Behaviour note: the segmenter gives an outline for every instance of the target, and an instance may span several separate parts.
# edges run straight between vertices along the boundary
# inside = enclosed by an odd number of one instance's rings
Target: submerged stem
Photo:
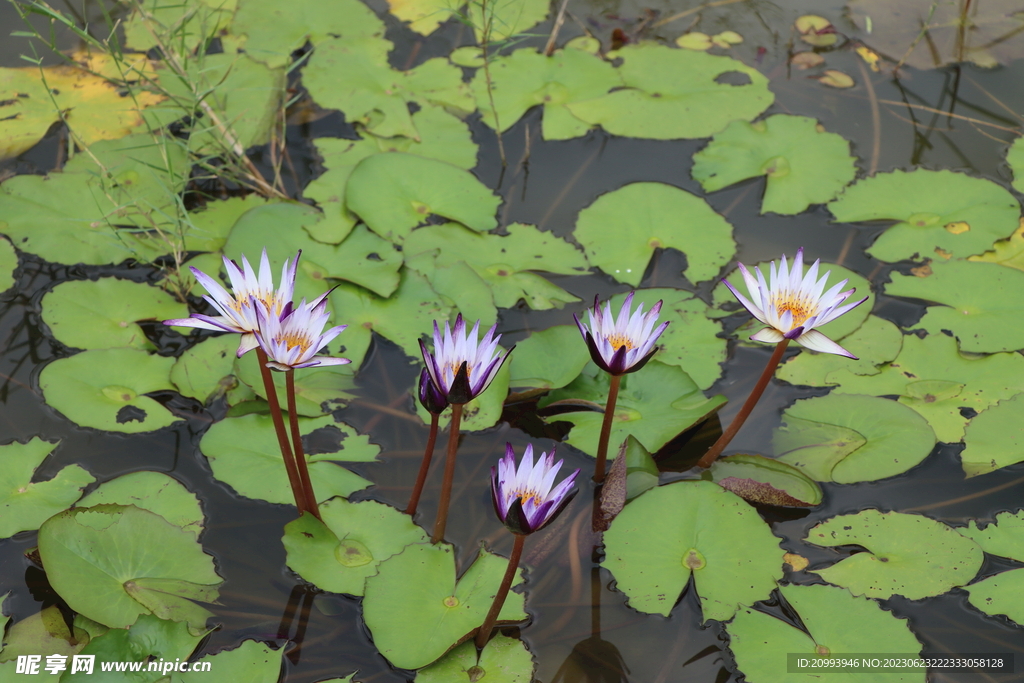
[[[476,634],[475,644],[478,650],[482,650],[487,643],[516,574],[522,553],[526,536],[514,533],[514,543],[508,565],[500,586],[483,624]]]
[[[435,413],[431,413],[431,423],[428,439],[415,485],[407,507],[405,512],[411,516],[415,516],[418,504],[431,462],[438,430],[439,414]]]
[[[431,542],[435,544],[443,540],[446,526],[453,482],[461,421],[464,404],[453,403],[452,408],[452,415],[449,430],[449,438],[446,457],[445,469],[436,521]]]
[[[261,347],[256,347],[256,353],[271,415],[279,443],[280,448],[297,508],[300,514],[307,510],[304,490],[297,469],[285,426],[271,371],[266,365],[268,358],[265,352]]]
[[[298,420],[294,375],[294,370],[289,368],[286,372],[286,381],[288,409],[296,467],[303,490],[307,510],[313,514],[316,518],[322,521],[319,511],[317,502],[309,475]]]
[[[728,427],[697,464],[701,468],[709,468],[738,432],[765,390],[782,358],[783,354],[789,343],[790,339],[784,339],[778,343],[761,376],[739,412]]]
[[[612,375],[599,440],[595,470],[593,480],[598,483],[602,483],[605,477],[606,459],[611,428],[611,424],[613,419],[622,375]]]

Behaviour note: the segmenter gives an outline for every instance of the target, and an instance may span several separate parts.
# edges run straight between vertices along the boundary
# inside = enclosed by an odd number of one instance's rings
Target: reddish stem
[[[322,521],[313,487],[310,479],[298,421],[297,405],[293,369],[288,369],[286,373],[286,382],[289,419],[296,466],[304,494],[307,510],[313,514],[318,520]]]
[[[431,462],[434,448],[438,431],[439,414],[431,413],[431,424],[428,439],[416,482],[409,502],[405,512],[411,516],[415,516],[418,504],[425,482]]]
[[[526,536],[514,533],[514,543],[508,565],[500,586],[483,624],[476,634],[475,644],[478,650],[482,650],[488,641],[516,574],[522,553]]]
[[[612,375],[599,440],[595,470],[593,480],[599,484],[603,482],[605,477],[606,460],[611,428],[622,375]]]
[[[461,420],[464,404],[452,404],[452,413],[444,474],[437,516],[432,538],[432,543],[436,544],[443,540],[445,531],[453,481]]]
[[[265,352],[261,347],[257,347],[256,352],[271,415],[279,443],[280,448],[294,497],[296,506],[300,514],[306,510],[305,496],[289,441],[275,387],[271,369],[267,367],[268,358]]]

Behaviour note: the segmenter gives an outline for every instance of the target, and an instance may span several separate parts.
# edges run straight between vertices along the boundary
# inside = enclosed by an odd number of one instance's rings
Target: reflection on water
[[[179,400],[172,404],[186,422],[154,434],[128,437],[76,428],[42,403],[35,380],[42,365],[69,352],[47,337],[39,319],[39,300],[56,282],[107,273],[143,279],[152,275],[143,269],[63,268],[24,258],[18,288],[0,301],[0,443],[34,436],[63,441],[38,475],[45,480],[68,463],[80,463],[102,481],[132,470],[150,469],[170,473],[199,495],[208,519],[203,541],[226,579],[217,613],[221,626],[203,645],[204,652],[232,646],[247,636],[292,647],[286,657],[289,683],[314,682],[359,670],[363,683],[409,680],[375,652],[361,620],[358,600],[322,593],[300,581],[285,567],[280,537],[294,510],[239,498],[215,479],[197,447],[201,434],[224,410]],[[787,28],[800,11],[798,3],[751,2],[707,12],[702,30],[735,29],[747,38],[735,54],[767,75],[778,100],[769,112],[810,115],[852,142],[862,173],[920,166],[963,170],[1008,183],[1004,149],[1024,122],[1024,59],[990,71],[967,66],[922,72],[907,70],[898,78],[868,70],[850,48],[828,52],[828,64],[853,76],[861,86],[845,91],[828,89],[786,65]],[[515,629],[538,659],[537,679],[557,683],[638,681],[654,683],[730,681],[736,678],[720,624],[702,624],[699,602],[691,586],[668,618],[631,611],[608,572],[597,567],[599,539],[590,530],[592,492],[584,481],[581,492],[555,525],[529,539],[525,559],[530,622]],[[471,118],[474,139],[481,147],[477,176],[503,194],[502,223],[528,222],[562,235],[570,235],[578,211],[599,195],[633,181],[660,181],[702,194],[690,175],[691,156],[704,142],[614,139],[600,132],[564,142],[541,141],[539,112],[533,111],[504,136],[510,167],[502,173],[493,134]],[[814,567],[829,563],[837,551],[802,544],[808,528],[829,517],[869,507],[922,513],[958,526],[969,518],[989,522],[998,511],[1019,509],[1024,498],[1024,465],[964,481],[955,445],[939,445],[926,461],[908,473],[876,483],[825,486],[825,504],[808,514],[766,515],[787,550],[806,556]],[[383,447],[381,462],[351,465],[378,485],[358,495],[405,508],[428,431],[411,412],[416,369],[396,346],[378,338],[360,374],[361,397],[338,415]],[[746,182],[710,195],[707,201],[734,224],[740,262],[755,263],[804,246],[811,257],[842,264],[870,278],[877,289],[892,269],[863,254],[881,228],[829,224],[830,216],[821,206],[793,217],[758,215],[762,180]],[[520,424],[536,437],[504,423],[484,433],[465,434],[459,453],[448,536],[457,545],[462,568],[472,560],[481,541],[506,556],[512,543],[491,510],[486,476],[508,442],[549,450],[556,442],[540,436],[541,425],[525,419]],[[1004,651],[1024,652],[1020,627],[969,608],[963,590],[918,602],[896,597],[882,605],[907,619],[929,653]],[[41,575],[22,556],[36,542],[34,533],[0,541],[0,592],[14,591],[8,606],[21,619],[54,600]],[[535,330],[570,321],[596,295],[606,298],[627,288],[599,275],[551,278],[584,301],[564,310],[534,312],[521,308],[501,312],[500,330],[511,343]],[[731,449],[765,454],[781,410],[797,399],[826,392],[774,382]],[[731,398],[719,417],[730,420],[762,368],[770,350],[742,346],[733,348],[722,379],[710,390]],[[601,37],[615,27],[635,28],[648,7],[666,17],[687,8],[676,3],[593,2],[576,17]],[[340,117],[333,115],[288,126],[297,186],[318,170],[307,140],[312,136],[352,136]],[[428,40],[412,38],[392,22],[393,64],[406,67],[469,39],[459,25],[450,25]],[[695,289],[679,275],[686,258],[671,250],[655,256],[642,285]],[[662,455],[665,469],[685,470],[715,436],[705,429]],[[40,173],[52,167],[57,136],[0,169]],[[880,295],[874,313],[906,325],[921,315],[922,307]],[[424,525],[434,518],[440,474],[437,457],[417,518]],[[558,446],[569,467],[589,467],[590,459],[569,446]],[[841,2],[803,3],[839,22]],[[654,35],[676,37],[692,18],[652,29]],[[0,61],[12,65],[19,43],[5,39]],[[0,25],[8,26],[9,6],[0,4]],[[957,681],[956,674],[938,674],[933,681]],[[989,561],[982,575],[1005,567]],[[583,31],[567,25],[563,39]],[[805,583],[815,575],[790,576]]]

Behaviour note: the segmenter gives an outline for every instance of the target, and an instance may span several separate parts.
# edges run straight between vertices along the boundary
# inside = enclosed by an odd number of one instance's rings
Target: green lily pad
[[[1024,193],[1024,137],[1019,137],[1011,144],[1007,153],[1006,162],[1009,166],[1013,177],[1013,186],[1019,193]]]
[[[203,629],[210,612],[190,601],[214,602],[221,580],[215,571],[212,557],[204,553],[194,534],[183,530],[156,514],[133,506],[101,505],[91,508],[78,508],[59,513],[45,522],[39,530],[39,552],[51,585],[73,610],[112,628],[127,628],[143,614],[154,614],[160,618],[186,622],[193,632]]]
[[[1024,272],[996,264],[952,260],[947,262],[937,261],[930,264],[930,274],[923,276],[893,274],[891,283],[885,286],[886,293],[895,296],[911,297],[939,303],[944,305],[929,307],[917,326],[933,334],[949,329],[956,336],[963,351],[975,353],[988,353],[1002,351],[1013,351],[1024,348],[1024,304],[1019,301],[1018,293],[1024,289]]]
[[[187,251],[222,252],[232,229],[238,219],[250,210],[271,203],[279,203],[256,194],[251,194],[244,197],[232,197],[222,200],[208,202],[202,210],[189,214],[189,226],[184,238]],[[219,272],[223,267],[219,262],[213,272]]]
[[[703,612],[703,619],[730,620],[739,608],[767,598],[782,575],[782,551],[776,538],[754,509],[739,497],[710,482],[684,481],[655,488],[628,504],[605,534],[606,558],[602,564],[615,576],[617,588],[627,595],[630,606],[642,612],[669,615],[692,574]]]
[[[482,550],[473,563],[457,581],[454,551],[450,545],[415,544],[380,565],[378,573],[366,579],[363,615],[377,649],[397,668],[417,669],[433,662],[469,637],[481,626],[509,562],[504,558]],[[498,617],[498,624],[520,621],[528,618],[523,611],[524,598],[520,593],[510,592]],[[522,581],[522,570],[518,570],[514,585]]]
[[[751,502],[786,507],[814,507],[822,501],[822,492],[819,485],[798,468],[781,461],[756,455],[737,454],[717,459],[706,473],[706,477],[728,490]]]
[[[727,341],[717,336],[722,330],[720,323],[708,319],[706,304],[689,292],[668,288],[648,288],[634,291],[633,307],[643,303],[645,311],[650,310],[659,300],[664,303],[658,319],[659,323],[667,321],[671,322],[658,340],[659,350],[656,357],[659,363],[681,367],[703,391],[707,389],[722,375],[721,365],[726,359]],[[618,312],[628,293],[619,293],[610,300],[613,312]],[[586,318],[581,314],[580,321],[587,322]]]
[[[990,250],[982,254],[969,257],[967,261],[976,262],[996,263],[1019,270],[1024,270],[1024,217],[1020,226],[1009,238],[995,242]]]
[[[1003,512],[996,515],[995,521],[982,529],[975,520],[969,520],[967,527],[956,529],[963,535],[975,541],[987,553],[1024,562],[1024,511],[1019,511],[1015,513]]]
[[[842,339],[842,346],[858,357],[857,361],[835,354],[817,353],[803,348],[800,353],[783,364],[776,373],[777,378],[795,385],[826,386],[838,384],[839,380],[834,378],[844,373],[848,375],[878,375],[881,371],[880,366],[895,359],[901,350],[904,336],[901,330],[892,323],[884,319],[869,315],[862,325]],[[857,308],[848,314],[854,314]]]
[[[420,357],[419,338],[432,331],[432,320],[447,320],[452,309],[443,303],[423,276],[406,269],[401,272],[401,281],[398,289],[390,298],[382,299],[360,288],[343,284],[336,288],[330,296],[330,303],[338,319],[350,325],[340,338],[345,347],[345,357],[352,358],[355,365],[365,354],[371,340],[371,332],[375,332],[399,345],[408,357]]]
[[[682,49],[675,49],[649,42],[624,46],[613,54],[624,62],[618,69],[626,88],[584,101],[566,103],[570,113],[581,120],[600,125],[611,134],[629,137],[667,139],[708,137],[722,130],[733,120],[751,120],[770,106],[774,98],[768,87],[768,79],[756,70],[735,59]],[[722,75],[735,73],[748,82],[736,85],[717,81]]]
[[[820,263],[819,277],[827,272],[831,273],[826,283],[826,289],[845,279],[849,281],[844,289],[856,288],[856,292],[850,297],[851,301],[867,297],[867,301],[844,314],[839,318],[817,329],[834,341],[842,339],[860,327],[867,319],[873,309],[876,298],[869,281],[861,275],[842,266],[826,263]],[[738,303],[735,297],[723,283],[719,283],[713,291],[713,305],[726,310],[746,312]],[[747,289],[740,271],[736,268],[725,279],[742,293],[747,294]],[[770,271],[769,262],[762,262],[748,268],[752,273],[755,266],[767,276]],[[749,324],[759,329],[762,325],[757,321],[752,319]],[[851,363],[856,361],[843,357],[844,361]],[[810,268],[808,264],[803,272]]]
[[[484,27],[489,24],[489,30],[486,37],[490,42],[498,42],[524,38],[529,35],[528,31],[547,17],[550,5],[546,0],[526,0],[521,2],[497,2],[489,4],[470,2],[467,8],[468,22],[474,29],[478,44],[484,41]]]
[[[2,237],[0,237],[0,294],[2,294],[12,287],[15,282],[14,273],[18,266],[18,257],[16,252],[10,242]]]
[[[940,595],[954,587],[964,585],[976,575],[983,562],[983,552],[976,543],[945,524],[921,515],[894,512],[884,513],[870,509],[856,514],[839,515],[813,527],[805,540],[810,543],[828,547],[855,544],[865,547],[867,551],[854,554],[825,569],[811,570],[829,582],[847,588],[854,594],[880,599],[901,595],[911,600]]]
[[[910,408],[885,398],[847,394],[832,394],[798,401],[784,412],[782,423],[773,436],[773,447],[780,461],[802,469],[812,480],[850,483],[883,479],[906,471],[926,458],[936,443],[935,434],[925,419]],[[836,439],[828,430],[831,426],[853,431],[858,438],[852,442],[842,437]]]
[[[594,125],[573,115],[567,105],[605,96],[612,88],[623,86],[621,78],[612,65],[599,56],[575,49],[559,50],[549,57],[533,50],[523,49],[493,59],[489,66],[492,88],[488,93],[486,73],[482,69],[478,70],[473,81],[473,88],[477,103],[485,123],[493,129],[497,129],[496,119],[502,132],[508,131],[532,106],[543,105],[542,135],[545,140],[563,140],[583,136]],[[491,95],[495,103],[492,108]]]
[[[321,43],[303,71],[303,82],[312,97],[322,107],[342,110],[348,122],[359,124],[369,132],[383,138],[401,137],[421,139],[409,112],[408,103],[413,102],[420,106],[433,105],[443,106],[465,115],[474,111],[476,106],[467,84],[463,83],[461,70],[442,58],[431,59],[409,71],[397,71],[388,66],[386,53],[392,48],[390,42],[370,39],[354,40],[332,40]]]
[[[51,479],[46,481],[32,482],[36,470],[58,444],[42,441],[36,437],[24,444],[16,442],[0,447],[0,458],[4,465],[0,472],[0,526],[0,538],[7,538],[19,532],[37,529],[46,519],[74,503],[81,495],[81,490],[94,481],[93,477],[79,465],[70,465],[62,469]]]
[[[677,435],[712,414],[726,402],[724,396],[705,398],[696,383],[681,369],[652,360],[641,371],[623,376],[611,428],[609,444],[620,444],[631,434],[650,451],[655,452]],[[571,399],[589,401],[599,406],[605,406],[609,385],[609,376],[591,362],[584,369],[581,375],[569,385],[553,392],[541,402],[543,406],[560,400]],[[565,441],[586,453],[595,456],[604,415],[601,411],[562,413],[550,419],[571,422],[574,426]]]
[[[839,222],[897,221],[866,251],[872,256],[888,263],[916,257],[929,258],[936,254],[961,258],[986,251],[995,240],[1007,237],[1017,228],[1021,210],[1020,204],[1006,189],[991,181],[946,170],[938,171],[918,169],[908,172],[898,170],[890,173],[880,173],[853,184],[827,206]]]
[[[479,234],[453,222],[414,230],[402,244],[407,263],[433,281],[434,269],[438,267],[450,267],[461,261],[469,265],[491,290],[495,306],[513,309],[521,298],[536,310],[550,309],[579,299],[532,271],[542,271],[565,275],[580,274],[587,271],[587,260],[576,247],[548,232],[543,232],[533,226],[516,223],[507,226],[507,235]],[[436,255],[429,260],[421,257],[436,250]],[[472,286],[472,281],[463,286]]]
[[[530,387],[553,389],[564,387],[577,377],[590,358],[586,344],[576,326],[572,324],[555,326],[541,331],[531,333],[526,339],[518,343],[508,362],[510,366],[510,386],[515,388]]]
[[[856,175],[855,158],[849,154],[849,142],[837,134],[824,131],[815,119],[800,116],[776,115],[757,122],[734,121],[705,147],[694,155],[693,177],[700,182],[705,192],[712,192],[750,178],[766,176],[767,180],[760,213],[798,214],[813,204],[823,204],[833,199]]]
[[[68,627],[60,610],[56,605],[44,608],[39,612],[16,622],[4,638],[4,645],[0,659],[0,663],[15,660],[20,656],[43,653],[70,656],[78,653],[89,643],[89,634],[82,629],[75,627],[73,633]]]
[[[171,37],[176,40],[175,47],[190,52],[211,36],[217,35],[230,25],[238,0],[186,0],[182,2],[166,3],[159,0],[144,0],[125,21],[125,34],[127,46],[142,53],[156,47],[154,33],[164,39]]]
[[[498,313],[492,286],[470,265],[463,261],[457,261],[448,265],[437,265],[446,258],[442,252],[436,251],[420,254],[413,258],[406,258],[406,264],[410,269],[427,277],[433,290],[439,295],[443,303],[460,312],[467,321],[480,320],[481,328],[487,329],[497,321]],[[534,293],[528,298],[537,299],[542,303],[573,297],[537,274],[527,273],[522,276],[524,288],[528,287]],[[487,274],[493,279],[503,280],[508,278]],[[513,292],[517,283],[507,283],[513,285]]]
[[[167,426],[180,419],[169,412],[159,403],[144,395],[149,392],[175,389],[168,379],[174,358],[150,355],[143,351],[129,348],[117,348],[86,351],[67,358],[57,359],[43,368],[39,381],[46,402],[70,420],[82,426],[103,430],[130,433],[148,432]]]
[[[231,25],[232,34],[246,37],[245,52],[251,57],[272,67],[281,67],[292,63],[292,53],[302,48],[308,42],[313,46],[334,38],[340,38],[349,41],[367,38],[383,38],[384,24],[371,9],[357,0],[341,0],[325,3],[312,0],[302,0],[285,5],[271,1],[249,0],[240,4]]]
[[[200,449],[209,461],[215,477],[229,485],[242,496],[280,504],[292,504],[294,499],[290,486],[271,417],[267,415],[251,414],[225,419],[212,425],[200,441]],[[335,423],[328,415],[317,419],[299,418],[300,432],[305,436],[320,428],[331,427],[340,431],[340,444],[336,450],[306,456],[310,478],[319,503],[338,495],[345,497],[372,484],[368,481],[332,461],[373,462],[381,449],[369,442],[368,436],[357,434],[354,429],[342,423]]]
[[[970,419],[962,415],[962,409],[969,408],[979,412],[1019,393],[1021,389],[1018,379],[1024,371],[1024,357],[1016,353],[998,353],[980,357],[972,355],[966,356],[959,352],[956,340],[943,334],[920,337],[913,335],[904,336],[902,348],[896,359],[880,367],[880,372],[874,375],[857,375],[845,370],[835,370],[829,376],[830,383],[838,383],[833,393],[867,394],[877,396],[897,395],[900,403],[909,406],[926,418],[940,441],[954,443],[963,439],[965,426]]]
[[[385,238],[397,242],[403,241],[413,229],[433,214],[449,218],[477,231],[486,231],[497,227],[496,214],[500,199],[469,172],[441,161],[403,153],[372,155],[358,164],[349,177],[345,192],[345,202],[348,209],[357,215],[375,232]]]
[[[989,615],[1003,614],[1019,624],[1024,624],[1024,570],[1016,569],[999,573],[963,588],[969,595],[969,601],[978,609]],[[961,534],[976,541],[986,553],[1024,562],[1024,512],[1004,512],[997,515],[994,523],[983,529],[979,528],[976,521],[971,520],[968,527],[957,529]]]
[[[574,237],[583,246],[588,261],[619,281],[638,287],[650,259],[656,249],[673,247],[687,254],[687,268],[683,273],[692,283],[714,278],[735,252],[731,225],[702,199],[678,188],[660,183],[642,182],[630,184],[601,196],[589,206],[580,211]]]
[[[162,290],[146,284],[112,278],[101,278],[95,281],[83,280],[63,282],[45,295],[42,301],[43,318],[55,338],[67,346],[82,349],[102,349],[116,347],[129,347],[148,350],[155,349],[136,322],[142,320],[158,320],[187,317],[189,313],[186,306],[174,300]]]
[[[155,513],[174,525],[194,534],[197,538],[203,529],[204,518],[198,497],[176,479],[162,472],[148,471],[140,471],[126,474],[104,483],[81,500],[76,507],[88,507],[104,504],[131,505]]]
[[[968,478],[993,471],[1019,462],[1024,461],[1024,394],[1019,394],[1013,398],[1004,400],[973,418],[967,426],[964,438],[965,448],[961,453],[961,464]]]
[[[171,677],[171,683],[203,683],[209,680],[211,671],[216,671],[218,676],[224,676],[226,680],[248,683],[277,683],[281,677],[282,661],[286,648],[272,649],[263,643],[252,640],[246,640],[238,647],[202,657],[195,664],[206,665],[210,668],[185,672],[175,672]]]
[[[311,515],[303,515],[285,526],[285,534],[282,540],[286,550],[288,566],[306,580],[323,590],[362,597],[365,578],[377,573],[380,563],[415,543],[426,543],[429,539],[422,529],[414,524],[410,517],[387,505],[374,501],[349,502],[341,498],[334,498],[321,505],[320,510],[323,523]]]
[[[207,339],[181,354],[171,369],[170,378],[182,395],[195,398],[205,403],[223,394],[237,383],[233,373],[239,341],[238,334],[226,334]]]
[[[729,646],[736,658],[737,666],[750,683],[786,683],[818,681],[825,677],[820,669],[807,674],[787,672],[786,653],[796,653],[809,659],[858,653],[892,653],[896,655],[918,654],[922,647],[905,619],[898,618],[874,601],[852,595],[844,589],[820,585],[785,585],[778,588],[786,600],[797,612],[806,632],[785,621],[759,610],[746,608],[739,611],[733,621],[726,626],[730,639]],[[925,683],[928,672],[875,672],[868,676],[861,673],[849,673],[841,669],[825,669],[829,683],[853,683],[868,680],[879,683]]]
[[[355,383],[354,376],[356,364],[330,366],[295,369],[296,412],[301,416],[318,417],[345,404],[354,397]],[[250,388],[255,396],[267,400],[266,391],[255,354],[250,354],[235,361],[233,373],[241,383]],[[278,398],[282,406],[286,406],[286,373],[274,371],[272,375]],[[250,396],[237,397],[229,395],[229,401],[233,404],[241,400],[251,400]],[[361,362],[362,358],[354,358],[343,352],[331,354],[349,358],[355,363]]]
[[[329,245],[314,240],[306,231],[324,218],[315,208],[296,202],[282,202],[253,208],[238,219],[224,248],[224,253],[237,260],[242,253],[255,265],[265,247],[277,282],[284,261],[295,257],[296,252],[301,249],[302,253],[296,273],[295,297],[312,300],[331,287],[330,279],[341,279],[367,288],[385,297],[390,295],[398,285],[402,257],[394,246],[360,226],[351,231],[340,245]]]
[[[488,642],[478,657],[474,642],[463,643],[436,662],[418,671],[415,678],[416,683],[451,683],[455,681],[482,681],[486,683],[531,683],[534,679],[534,659],[522,641],[498,634]]]

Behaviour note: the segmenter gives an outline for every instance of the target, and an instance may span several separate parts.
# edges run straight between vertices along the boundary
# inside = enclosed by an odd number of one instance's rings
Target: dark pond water
[[[106,273],[141,279],[153,277],[148,268],[66,268],[23,257],[17,286],[0,301],[0,444],[37,436],[62,442],[37,476],[45,480],[69,463],[80,463],[101,482],[138,469],[170,473],[200,497],[208,520],[202,542],[225,578],[215,631],[202,648],[207,652],[233,646],[248,636],[282,644],[292,639],[284,681],[306,683],[358,672],[363,683],[409,680],[376,653],[360,618],[359,601],[316,591],[286,569],[280,538],[283,525],[295,517],[292,509],[241,498],[215,480],[197,446],[202,433],[224,411],[169,396],[164,397],[185,420],[172,429],[129,437],[76,427],[42,403],[36,379],[44,364],[68,352],[49,337],[40,320],[40,298],[58,282]],[[842,2],[745,3],[706,13],[706,30],[735,29],[747,38],[736,55],[768,76],[777,101],[768,112],[816,116],[826,128],[851,141],[862,173],[917,166],[963,170],[1007,183],[1004,149],[1024,121],[1024,59],[990,71],[968,66],[926,71],[905,70],[899,79],[868,71],[849,47],[828,53],[829,65],[849,73],[859,84],[848,91],[830,90],[785,65],[792,21],[807,6],[842,25]],[[696,596],[690,589],[667,619],[631,611],[607,572],[595,568],[594,540],[589,531],[591,492],[588,483],[557,525],[527,542],[529,623],[517,630],[538,659],[537,680],[548,682],[613,681],[723,683],[737,678],[720,625],[701,626]],[[569,236],[578,211],[603,193],[634,181],[661,181],[704,195],[690,176],[691,157],[704,141],[649,141],[615,138],[599,132],[567,142],[542,142],[539,133],[540,115],[534,110],[504,137],[509,167],[503,174],[493,134],[473,119],[474,140],[481,145],[476,175],[503,194],[502,223],[525,222]],[[924,514],[954,525],[1020,508],[1024,499],[1024,466],[1017,465],[966,482],[957,457],[960,446],[939,445],[924,463],[903,475],[877,483],[826,487],[824,504],[810,513],[762,510],[787,549],[822,563],[836,552],[801,544],[807,529],[826,518],[871,507]],[[377,484],[359,495],[405,507],[428,431],[413,414],[409,388],[417,370],[396,346],[378,338],[359,375],[360,398],[337,414],[383,447],[380,462],[351,467]],[[708,202],[734,225],[740,262],[769,260],[804,246],[810,257],[840,263],[868,277],[878,291],[892,268],[863,254],[880,229],[834,224],[821,206],[794,217],[759,216],[761,181],[752,181],[709,195]],[[463,436],[447,538],[458,546],[464,567],[482,542],[505,555],[512,545],[491,510],[485,476],[509,440],[519,448],[530,441],[546,450],[555,442],[541,437],[537,423],[510,406],[507,421],[485,432]],[[916,603],[897,597],[882,604],[907,619],[929,653],[1013,651],[1024,667],[1024,630],[1003,618],[989,618],[968,606],[965,592],[956,591]],[[23,553],[35,545],[34,532],[0,541],[0,593],[11,591],[10,610],[21,619],[57,599]],[[770,436],[782,410],[796,399],[825,392],[797,388],[775,381],[729,450],[770,454]],[[718,417],[729,421],[761,371],[771,349],[731,347],[724,375],[709,393],[723,393],[731,400]],[[604,40],[615,27],[633,28],[649,7],[665,16],[693,6],[685,3],[592,2],[576,12]],[[469,41],[468,32],[454,22],[425,41],[390,21],[394,65],[404,68]],[[307,141],[316,136],[351,136],[352,132],[337,115],[288,127],[299,185],[320,170]],[[512,343],[534,330],[569,321],[582,304],[548,312],[502,311],[500,329]],[[672,250],[657,254],[641,285],[694,289],[679,275],[686,258]],[[58,130],[20,158],[0,165],[0,173],[45,172],[55,165]],[[551,279],[586,302],[627,288],[599,274]],[[677,442],[665,461],[672,469],[685,470],[717,435],[715,420],[688,441]],[[916,321],[924,307],[880,295],[874,313],[903,325]],[[420,523],[433,521],[439,472],[434,472],[420,507]],[[16,65],[25,43],[5,37],[0,43],[3,65]],[[588,467],[591,459],[564,445],[559,451],[571,467]],[[0,27],[13,25],[11,7],[0,4]],[[968,680],[965,674],[935,674],[932,681]],[[1007,568],[990,560],[981,576]],[[564,38],[581,32],[569,23]],[[996,675],[977,680],[1020,680]]]

